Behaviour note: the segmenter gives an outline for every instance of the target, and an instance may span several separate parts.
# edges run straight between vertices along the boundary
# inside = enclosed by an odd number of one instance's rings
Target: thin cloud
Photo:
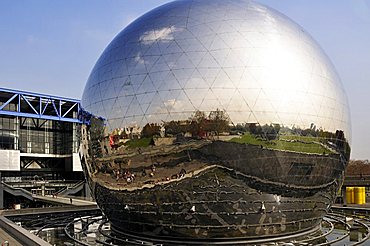
[[[171,26],[169,27],[165,27],[158,29],[145,32],[144,33],[140,38],[139,40],[145,44],[149,45],[157,41],[168,42],[174,40],[174,33],[182,31],[182,29],[180,28],[176,28],[175,26]]]

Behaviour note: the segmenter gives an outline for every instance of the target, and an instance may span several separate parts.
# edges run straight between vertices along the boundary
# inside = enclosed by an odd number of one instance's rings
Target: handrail
[[[4,187],[9,189],[11,192],[8,193],[19,195],[21,195],[28,199],[33,200],[33,196],[31,192],[22,188],[16,187],[18,188],[12,187],[12,186],[5,183],[6,182],[1,182],[2,185],[4,185]],[[5,188],[4,190],[6,190]]]
[[[76,183],[71,187],[67,187],[66,185],[66,187],[62,189],[55,193],[58,195],[69,195],[64,193],[68,193],[78,188],[85,183],[85,180],[82,180]]]

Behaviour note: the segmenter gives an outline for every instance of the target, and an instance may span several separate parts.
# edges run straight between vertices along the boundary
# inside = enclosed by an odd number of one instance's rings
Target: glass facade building
[[[80,122],[78,118],[79,104],[79,100],[65,98],[28,92],[0,88],[0,180],[8,185],[19,187],[32,187],[31,181],[37,179],[41,179],[46,182],[66,179],[67,180],[82,179],[81,167],[78,155],[79,145],[79,128]],[[1,184],[0,191],[0,207],[3,207],[3,187]],[[18,199],[8,194],[6,200],[13,202]]]
[[[77,118],[78,114],[78,107],[73,105],[80,102],[76,100],[68,99],[58,101],[46,95],[42,96],[37,96],[32,93],[20,92],[4,89],[0,89],[0,112],[1,116],[0,121],[0,149],[18,150],[22,153],[48,154],[61,155],[77,153],[79,144],[76,125],[79,122]],[[61,117],[55,107],[60,107],[60,110],[69,111]],[[21,93],[25,94],[24,97]],[[12,98],[15,94],[16,97]]]
[[[251,1],[241,0],[184,0],[169,3],[150,11],[133,22],[117,35],[107,47],[95,65],[86,84],[81,103],[84,110],[82,117],[91,123],[82,127],[82,164],[88,181],[98,203],[116,230],[133,235],[171,242],[181,239],[200,243],[204,240],[229,240],[281,236],[316,228],[334,200],[350,155],[350,123],[347,99],[339,78],[331,62],[316,42],[298,25],[277,11]]]

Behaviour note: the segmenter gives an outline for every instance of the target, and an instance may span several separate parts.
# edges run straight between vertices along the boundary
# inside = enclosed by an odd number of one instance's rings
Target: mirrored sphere
[[[83,110],[80,116],[86,122],[81,129],[81,158],[85,174],[96,200],[116,231],[134,236],[171,243],[188,241],[196,243],[263,237],[281,236],[316,229],[336,197],[350,153],[350,120],[346,96],[334,67],[316,42],[298,25],[285,16],[263,5],[245,0],[180,0],[163,5],[143,15],[120,32],[107,47],[95,65],[86,84],[82,99]]]

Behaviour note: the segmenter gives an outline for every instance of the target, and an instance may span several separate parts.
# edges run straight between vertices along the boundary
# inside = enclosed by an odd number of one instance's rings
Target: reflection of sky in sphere
[[[95,66],[88,80],[82,99],[83,107],[90,112],[108,119],[108,124],[111,129],[135,124],[142,126],[149,122],[156,122],[187,119],[197,110],[209,112],[218,109],[225,110],[233,123],[257,122],[262,125],[268,123],[279,123],[289,127],[308,128],[311,123],[326,130],[333,131],[340,129],[349,132],[349,117],[346,97],[336,73],[329,60],[317,45],[304,30],[284,16],[262,5],[242,0],[238,1],[212,0],[208,1],[179,1],[162,6],[146,14],[132,23],[117,36],[106,49]]]

